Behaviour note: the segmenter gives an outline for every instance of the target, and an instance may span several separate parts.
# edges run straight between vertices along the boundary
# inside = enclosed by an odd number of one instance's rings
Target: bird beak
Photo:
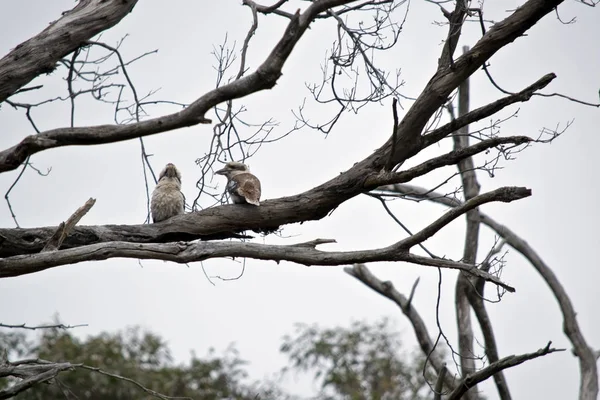
[[[228,168],[223,168],[221,169],[216,171],[215,174],[221,175],[225,175],[228,170],[226,169]]]

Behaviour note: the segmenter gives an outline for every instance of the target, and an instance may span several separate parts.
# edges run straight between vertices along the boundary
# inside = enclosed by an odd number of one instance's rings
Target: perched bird
[[[184,213],[184,197],[181,191],[181,175],[173,163],[168,163],[160,173],[159,180],[152,194],[151,203],[151,211],[153,222],[160,222],[172,217]]]
[[[228,162],[225,167],[215,172],[216,174],[223,175],[228,179],[226,190],[227,190],[234,204],[251,204],[257,206],[261,205],[259,202],[261,194],[261,185],[259,179],[251,173],[245,164],[238,162]]]

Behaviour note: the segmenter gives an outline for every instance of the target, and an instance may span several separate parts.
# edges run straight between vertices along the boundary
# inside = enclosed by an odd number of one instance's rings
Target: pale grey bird
[[[173,163],[168,163],[159,175],[159,180],[152,194],[151,203],[151,211],[153,222],[160,222],[177,215],[184,213],[184,197],[181,191],[181,175]]]
[[[234,204],[251,204],[256,206],[260,206],[261,186],[260,182],[257,177],[250,173],[249,169],[245,164],[238,162],[228,162],[223,168],[215,172],[216,174],[223,175],[228,179],[226,190],[227,190]]]

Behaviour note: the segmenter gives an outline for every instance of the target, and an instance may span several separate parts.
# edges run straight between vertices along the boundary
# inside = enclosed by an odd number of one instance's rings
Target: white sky
[[[248,260],[241,280],[209,284],[198,262],[188,267],[161,261],[116,260],[60,267],[32,275],[0,280],[0,322],[34,324],[48,321],[58,311],[64,324],[90,324],[73,332],[84,335],[140,324],[166,337],[178,360],[186,360],[192,349],[202,356],[210,346],[221,349],[235,341],[243,357],[251,361],[251,376],[260,380],[284,365],[286,359],[277,352],[282,335],[292,332],[294,322],[348,325],[352,319],[393,318],[407,345],[415,345],[412,329],[396,306],[342,272],[342,267],[306,267],[293,264]],[[596,204],[600,186],[595,178],[598,110],[559,99],[536,98],[497,115],[505,118],[520,107],[519,117],[504,123],[501,134],[537,136],[540,129],[575,120],[571,128],[551,145],[533,145],[491,178],[478,174],[483,192],[505,185],[530,187],[534,196],[514,203],[485,205],[481,209],[518,233],[533,246],[559,277],[571,297],[585,338],[592,347],[599,348],[600,324],[597,315],[598,262],[592,253],[598,244]],[[128,59],[157,48],[159,52],[133,65],[129,71],[139,92],[162,88],[156,98],[190,103],[215,85],[213,46],[221,44],[226,34],[240,46],[251,20],[251,12],[236,1],[171,3],[155,0],[141,1],[124,21],[101,38],[113,46],[124,34],[130,34],[121,50]],[[145,195],[138,140],[110,145],[53,149],[33,156],[32,161],[40,169],[53,168],[49,176],[41,177],[29,169],[10,197],[22,227],[55,226],[92,196],[98,201],[81,224],[137,224],[145,219]],[[600,13],[569,0],[559,9],[563,21],[576,16],[577,24],[563,25],[551,14],[519,40],[492,57],[490,68],[498,83],[508,90],[520,90],[550,71],[559,75],[545,92],[559,92],[591,102],[598,102],[600,59],[596,38],[600,37]],[[249,163],[262,182],[264,199],[296,194],[322,183],[370,154],[390,136],[390,106],[389,101],[363,109],[358,115],[347,113],[328,137],[305,128],[282,141],[263,148]],[[556,302],[534,269],[511,248],[502,278],[518,290],[495,305],[488,302],[501,356],[537,350],[551,340],[554,346],[570,349]],[[307,97],[307,114],[315,121],[325,121],[329,115],[312,103],[304,84],[319,82],[325,51],[330,49],[335,32],[333,20],[314,24],[297,46],[275,88],[235,102],[248,108],[244,118],[258,123],[272,117],[281,123],[278,131],[283,133],[295,123],[291,112]],[[335,238],[339,243],[322,249],[366,249],[390,244],[406,236],[375,200],[362,195],[343,204],[328,219],[285,227],[286,238],[255,239],[269,243],[292,243],[319,238]],[[435,69],[446,29],[432,23],[443,18],[435,5],[413,0],[398,46],[377,60],[390,69],[401,68],[405,95],[417,96]],[[575,398],[579,384],[578,362],[569,350],[523,364],[505,373],[514,398]],[[183,190],[188,200],[196,196],[194,185],[200,171],[193,161],[205,153],[213,127],[202,125],[146,138],[146,144],[156,170],[173,161],[183,173]],[[56,20],[73,2],[32,0],[2,4],[0,49],[3,54]],[[378,277],[391,281],[406,294],[417,277],[422,277],[413,303],[435,335],[436,270],[399,263],[369,266]],[[257,68],[284,30],[285,20],[273,16],[260,18],[258,34],[251,41],[248,68]],[[0,148],[7,148],[33,132],[22,113],[3,105],[0,115]],[[396,201],[391,206],[400,219],[414,231],[427,225],[444,211],[438,206]],[[465,222],[460,218],[426,243],[437,254],[460,259]],[[455,339],[453,296],[456,273],[444,270],[441,321],[445,332]],[[69,112],[67,105],[52,105],[33,114],[41,130],[68,126]],[[471,107],[478,107],[501,96],[480,71],[471,80]],[[77,109],[76,125],[113,123],[111,111],[88,101]],[[241,264],[225,260],[213,260],[203,263],[209,276],[233,277],[240,273]],[[498,21],[523,2],[507,1],[486,3],[486,18]],[[65,85],[56,74],[42,80],[46,96],[65,95]],[[460,46],[474,44],[479,34],[478,24],[467,24]],[[411,183],[431,187],[453,171],[449,169]],[[307,380],[288,380],[287,387],[299,394],[312,393]],[[495,239],[488,229],[482,228],[480,260]],[[0,193],[4,193],[18,174],[14,171],[0,175]],[[14,227],[7,205],[0,205],[0,226]],[[419,155],[418,160],[449,150],[448,142]],[[174,111],[174,107],[160,106],[149,109],[154,117]],[[490,399],[498,398],[491,380],[481,387]]]

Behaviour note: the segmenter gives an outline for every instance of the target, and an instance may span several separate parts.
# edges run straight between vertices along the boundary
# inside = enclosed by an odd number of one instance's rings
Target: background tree
[[[536,352],[500,359],[491,323],[481,299],[486,281],[498,288],[498,298],[515,288],[500,277],[505,261],[499,250],[503,242],[488,246],[478,258],[479,222],[488,225],[513,248],[524,254],[545,280],[561,307],[566,334],[580,363],[580,398],[595,398],[598,390],[595,352],[585,341],[568,296],[550,269],[521,238],[477,210],[489,202],[510,202],[532,195],[528,188],[507,186],[480,194],[475,168],[495,175],[501,160],[512,159],[524,146],[551,141],[564,131],[560,126],[542,130],[541,136],[499,136],[499,125],[515,115],[504,108],[544,97],[559,97],[593,107],[597,104],[543,91],[557,76],[551,72],[522,86],[520,91],[505,90],[495,82],[486,65],[498,52],[519,38],[564,2],[530,0],[492,22],[468,2],[457,1],[453,10],[443,8],[445,3],[429,2],[445,16],[446,37],[431,75],[417,98],[402,93],[402,83],[376,62],[376,55],[393,49],[398,42],[409,11],[409,2],[320,0],[306,4],[281,1],[270,7],[244,1],[252,16],[252,24],[243,41],[238,58],[228,43],[215,48],[217,87],[187,102],[153,100],[133,85],[129,66],[140,58],[124,58],[119,48],[90,38],[118,23],[135,6],[135,2],[82,1],[41,33],[16,48],[0,61],[0,101],[24,114],[35,133],[0,153],[0,171],[21,170],[5,195],[13,221],[19,223],[9,195],[25,171],[36,170],[29,160],[34,154],[69,145],[99,145],[139,138],[147,198],[155,177],[143,137],[203,123],[215,122],[209,144],[197,163],[201,170],[196,196],[188,205],[193,212],[161,224],[75,226],[94,203],[92,199],[60,226],[2,230],[0,277],[22,276],[58,266],[108,258],[156,259],[186,263],[220,257],[242,257],[316,265],[356,265],[346,271],[379,293],[393,300],[409,318],[420,346],[429,359],[440,383],[446,383],[448,398],[479,397],[474,385],[493,375],[500,398],[510,398],[509,385],[499,371],[553,351],[549,345]],[[268,200],[254,210],[232,205],[203,208],[221,199],[221,190],[211,185],[213,166],[219,161],[248,158],[266,144],[306,126],[328,134],[336,132],[347,111],[357,112],[388,99],[392,102],[392,112],[386,115],[388,140],[375,151],[365,153],[362,141],[350,168],[310,190],[291,196]],[[428,217],[408,237],[381,245],[384,238],[366,250],[319,251],[315,246],[335,242],[331,239],[315,239],[298,245],[214,240],[245,238],[250,230],[266,233],[278,231],[282,225],[321,219],[361,193],[375,197],[404,229],[405,225],[386,204],[390,197],[437,201],[452,208],[437,218]],[[304,102],[296,111],[297,125],[275,138],[272,120],[254,125],[241,118],[245,109],[233,101],[280,84],[283,66],[298,49],[301,38],[318,23],[335,29],[336,40],[322,69],[322,83],[307,87],[320,108],[332,112],[330,119],[314,122]],[[438,268],[439,278],[436,306],[437,338],[429,333],[413,302],[416,284],[407,298],[359,262],[404,262]],[[440,339],[452,345],[440,322],[439,308],[442,268],[461,271],[456,284],[458,347],[450,347],[463,380],[455,381],[436,350]],[[451,104],[458,88],[483,66],[488,79],[503,93],[486,105],[475,107],[460,105],[455,116]],[[444,234],[442,229],[464,214],[468,215],[465,248],[460,256],[446,257],[431,247],[432,239]],[[258,30],[259,15],[286,25],[257,68],[249,67],[250,44]],[[76,124],[76,110],[82,109],[81,97],[87,95],[111,109],[114,125]],[[40,107],[65,101],[69,108],[69,123],[42,130],[33,115]],[[31,80],[55,69],[57,62],[65,77],[67,96],[30,100],[45,95],[45,84],[26,86]],[[485,351],[477,355],[469,310],[474,310],[485,340]],[[479,30],[462,56],[454,55],[470,20]],[[428,177],[439,182],[424,188],[404,185],[408,182]],[[174,112],[152,112],[151,107],[161,104],[182,109]],[[492,364],[478,371],[483,354]],[[400,118],[402,103],[410,105]],[[453,186],[458,179],[464,195]],[[384,124],[368,128],[381,132]],[[490,124],[482,123],[500,112]],[[457,173],[443,167],[458,166]]]
[[[295,399],[300,397],[287,394],[273,382],[249,382],[249,363],[242,359],[233,344],[220,356],[211,348],[205,357],[199,358],[192,352],[189,362],[175,364],[168,345],[160,336],[136,327],[129,328],[122,332],[112,333],[105,332],[82,340],[74,336],[70,330],[55,327],[43,330],[34,340],[21,332],[0,332],[0,350],[6,351],[11,358],[35,358],[59,362],[67,360],[82,367],[60,373],[49,385],[40,384],[16,396],[19,399],[55,399],[74,398],[101,399],[122,399],[141,398],[140,386],[169,397],[204,399]],[[403,353],[398,333],[392,329],[387,318],[373,323],[355,322],[350,326],[326,328],[299,324],[294,334],[285,337],[280,350],[289,360],[283,372],[294,375],[310,372],[322,390],[317,399],[385,399],[389,398],[410,399],[427,398],[428,389],[422,374],[425,358],[421,353],[413,357]],[[0,381],[0,394],[16,380],[4,379]],[[128,378],[136,382],[114,378],[115,375]]]

